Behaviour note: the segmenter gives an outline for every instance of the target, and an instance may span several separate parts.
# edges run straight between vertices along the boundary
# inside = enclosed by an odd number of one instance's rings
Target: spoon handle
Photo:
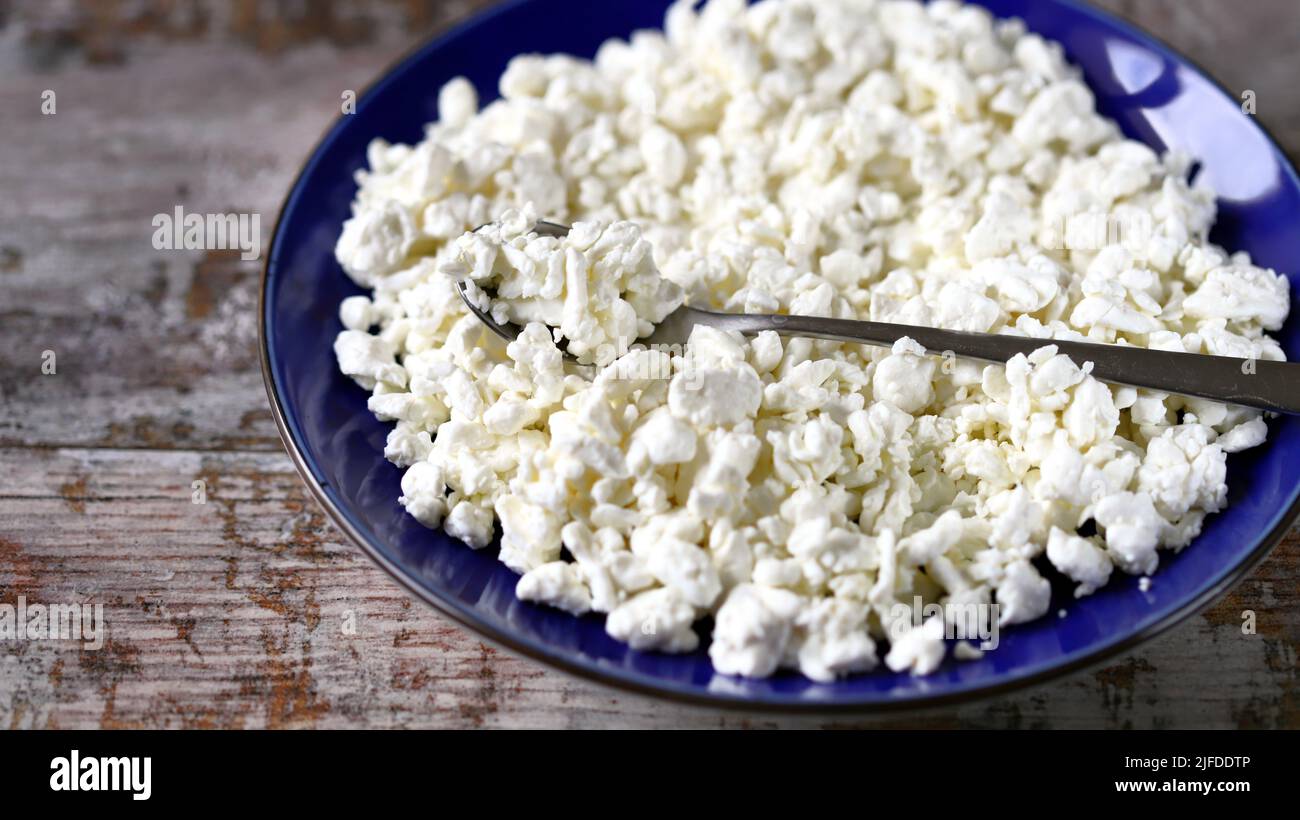
[[[1052,344],[1078,364],[1093,362],[1092,375],[1099,380],[1291,414],[1300,414],[1300,364],[1156,350],[1130,346],[1032,338],[1020,336],[966,332],[916,326],[804,316],[718,313],[694,309],[692,316],[696,323],[751,334],[769,329],[783,335],[890,346],[904,336],[912,339],[937,356],[944,353],[998,363]]]

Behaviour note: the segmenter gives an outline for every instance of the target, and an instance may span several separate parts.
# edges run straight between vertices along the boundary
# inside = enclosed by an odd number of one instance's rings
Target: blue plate
[[[1076,602],[1065,585],[1055,589],[1051,612],[1068,610],[1003,632],[999,649],[972,663],[949,660],[935,675],[921,678],[880,670],[823,685],[789,672],[759,681],[716,675],[704,649],[678,656],[634,651],[605,635],[602,616],[578,617],[515,599],[516,575],[497,561],[494,547],[477,552],[407,516],[398,504],[400,471],[382,458],[387,429],[366,410],[367,394],[338,372],[332,349],[340,300],[360,292],[336,264],[332,250],[355,193],[353,173],[364,165],[366,143],[378,136],[398,143],[419,141],[424,123],[436,119],[436,89],[457,74],[470,78],[485,103],[496,96],[497,80],[511,56],[523,52],[561,52],[590,58],[605,39],[660,25],[668,0],[517,0],[479,17],[409,54],[361,97],[354,115],[341,117],[320,142],[290,191],[276,228],[262,286],[261,337],[266,388],[284,440],[309,486],[339,526],[398,581],[444,614],[511,649],[590,679],[651,694],[722,705],[789,710],[915,706],[985,694],[1057,675],[1127,649],[1181,621],[1219,596],[1266,555],[1299,511],[1300,418],[1274,419],[1266,446],[1229,458],[1229,507],[1208,521],[1203,534],[1178,556],[1162,554],[1162,566],[1145,593],[1132,577],[1122,577],[1095,595]],[[1129,135],[1159,150],[1180,149],[1202,162],[1201,172],[1219,194],[1220,215],[1213,239],[1231,250],[1248,250],[1258,264],[1286,272],[1300,292],[1300,183],[1283,153],[1241,105],[1185,59],[1150,37],[1096,10],[1065,0],[984,0],[982,4],[1001,17],[1019,16],[1034,31],[1062,44],[1070,59],[1083,69],[1104,113]],[[1290,359],[1300,358],[1300,324],[1292,320],[1278,337]]]

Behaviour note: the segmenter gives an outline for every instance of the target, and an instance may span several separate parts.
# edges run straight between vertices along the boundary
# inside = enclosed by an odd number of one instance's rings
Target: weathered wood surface
[[[414,601],[329,525],[283,453],[265,402],[255,351],[256,265],[225,252],[154,251],[151,218],[180,204],[189,212],[258,212],[268,236],[281,196],[346,90],[362,88],[411,43],[486,2],[208,2],[0,2],[0,355],[0,602],[103,603],[111,640],[101,652],[52,643],[0,643],[0,727],[604,726],[1300,726],[1300,537],[1294,533],[1253,575],[1209,611],[1115,662],[1030,690],[964,706],[880,719],[759,716],[670,705],[593,686],[491,648]],[[1128,15],[1193,56],[1235,91],[1255,90],[1259,114],[1293,155],[1300,153],[1300,97],[1288,69],[1300,26],[1289,0],[1107,0],[1106,5]],[[41,92],[57,92],[57,114],[40,115]],[[1241,612],[1257,614],[1258,635],[1241,634]],[[42,352],[56,351],[57,374],[41,375]],[[207,484],[207,503],[192,504],[191,481]]]

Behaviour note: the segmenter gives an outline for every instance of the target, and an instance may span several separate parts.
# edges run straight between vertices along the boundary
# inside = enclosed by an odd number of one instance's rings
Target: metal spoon
[[[685,344],[696,324],[750,335],[769,330],[785,336],[797,336],[889,347],[904,336],[912,339],[934,354],[948,354],[1003,364],[1017,354],[1027,354],[1051,344],[1078,364],[1093,362],[1092,376],[1104,381],[1235,404],[1270,411],[1300,414],[1300,364],[1156,350],[1137,347],[970,332],[880,322],[834,319],[809,316],[722,313],[681,306],[659,323],[651,336],[636,341],[649,347]],[[521,328],[509,323],[499,324],[469,300],[464,282],[457,282],[458,291],[470,311],[507,342],[517,337]],[[558,237],[566,235],[569,227],[547,222],[537,222],[537,233]]]

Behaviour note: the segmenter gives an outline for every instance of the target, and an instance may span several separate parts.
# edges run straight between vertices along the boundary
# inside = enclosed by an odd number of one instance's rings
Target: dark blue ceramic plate
[[[1129,648],[1177,623],[1218,597],[1265,556],[1300,510],[1300,418],[1274,419],[1267,445],[1229,459],[1230,506],[1209,520],[1201,536],[1178,556],[1166,555],[1149,591],[1140,591],[1135,578],[1122,577],[1095,595],[1075,602],[1066,587],[1055,589],[1052,610],[1068,610],[1003,632],[1000,649],[975,662],[947,662],[938,673],[921,679],[880,670],[830,684],[817,684],[790,672],[759,681],[714,674],[705,650],[675,656],[633,651],[605,635],[601,616],[577,617],[515,599],[516,575],[496,561],[494,548],[476,552],[442,533],[422,527],[398,506],[400,471],[381,457],[387,429],[366,410],[366,393],[339,374],[332,351],[340,299],[360,292],[334,261],[333,248],[355,192],[353,173],[362,166],[369,140],[419,141],[423,124],[436,118],[436,91],[456,74],[469,77],[485,102],[496,96],[497,80],[511,56],[523,52],[562,52],[591,58],[603,40],[660,25],[668,0],[517,0],[479,17],[404,58],[360,98],[355,115],[342,117],[318,145],[287,197],[271,246],[262,295],[262,340],[267,390],[283,436],[306,481],[340,527],[397,580],[440,611],[500,644],[583,677],[642,692],[722,705],[787,709],[882,708],[928,704],[997,691],[1065,672]],[[1202,162],[1202,172],[1221,196],[1215,241],[1291,276],[1294,293],[1300,290],[1300,183],[1282,152],[1234,98],[1169,48],[1123,23],[1070,0],[982,0],[998,17],[1020,16],[1030,29],[1061,43],[1095,90],[1102,113],[1116,120],[1128,135],[1161,150],[1179,148]],[[1292,321],[1279,337],[1290,359],[1300,358],[1300,322]]]

